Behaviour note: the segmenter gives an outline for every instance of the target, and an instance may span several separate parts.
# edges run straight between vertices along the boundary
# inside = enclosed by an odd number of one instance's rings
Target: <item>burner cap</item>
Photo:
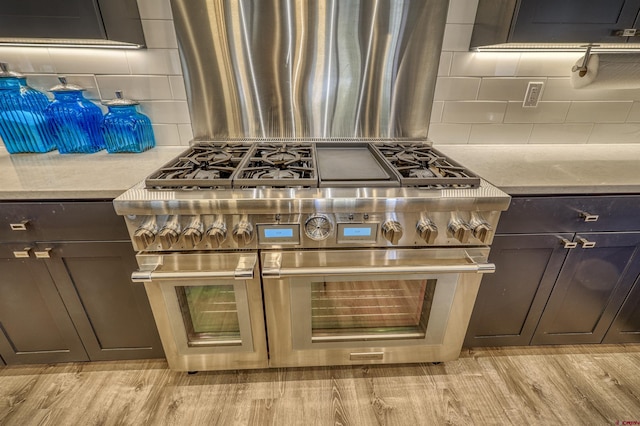
[[[431,170],[427,169],[415,169],[410,171],[410,177],[417,178],[431,178],[436,176]]]

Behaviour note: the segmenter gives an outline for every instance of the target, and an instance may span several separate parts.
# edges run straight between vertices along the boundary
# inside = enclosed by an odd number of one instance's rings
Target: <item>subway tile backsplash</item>
[[[473,24],[478,1],[450,0],[442,58],[446,61],[439,69],[434,110],[438,115],[431,117],[429,138],[437,144],[533,144],[640,143],[640,89],[612,90],[573,89],[570,82],[571,68],[583,54],[579,52],[542,53],[538,52],[471,52],[463,45],[468,34],[467,25]],[[532,81],[545,83],[537,108],[524,108],[523,103],[527,86]],[[476,79],[479,83],[477,95],[473,96]]]
[[[437,144],[465,144],[640,143],[640,89],[620,90],[575,90],[570,86],[570,68],[582,55],[576,52],[542,53],[469,52],[468,47],[478,0],[450,0],[450,4],[431,118],[429,138]],[[148,49],[134,51],[123,50],[31,47],[0,47],[0,60],[8,62],[13,69],[26,74],[31,85],[41,90],[47,90],[57,83],[57,75],[66,75],[69,81],[85,87],[87,97],[97,102],[113,98],[115,90],[122,89],[128,97],[139,100],[141,110],[152,118],[158,145],[187,145],[193,137],[169,0],[137,0]],[[535,109],[521,107],[529,81],[544,82],[544,88],[538,105]]]

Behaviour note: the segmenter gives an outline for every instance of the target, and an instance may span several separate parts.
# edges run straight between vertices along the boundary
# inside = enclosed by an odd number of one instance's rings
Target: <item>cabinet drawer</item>
[[[511,233],[566,232],[630,231],[640,230],[640,196],[632,195],[628,196],[550,197],[513,197],[509,209],[501,215],[497,233]]]
[[[0,241],[10,242],[29,241],[49,241],[53,240],[62,241],[95,240],[129,240],[124,220],[115,213],[112,203],[108,201],[88,201],[86,202],[40,202],[0,203]]]

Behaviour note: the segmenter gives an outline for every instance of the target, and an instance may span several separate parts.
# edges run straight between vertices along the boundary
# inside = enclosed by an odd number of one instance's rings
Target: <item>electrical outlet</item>
[[[525,96],[523,103],[523,107],[537,107],[544,85],[544,82],[536,82],[532,81],[528,83],[528,84]]]

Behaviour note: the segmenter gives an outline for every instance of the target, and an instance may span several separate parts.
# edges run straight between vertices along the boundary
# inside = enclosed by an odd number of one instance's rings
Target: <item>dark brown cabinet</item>
[[[640,0],[480,0],[478,7],[471,44],[474,47],[506,43],[579,43],[636,43],[638,38],[618,35],[619,30],[640,28],[638,18],[640,10]]]
[[[609,331],[608,338],[604,339],[609,329],[640,330],[639,303],[631,297],[638,291],[634,287],[640,273],[640,222],[636,219],[640,213],[640,196],[602,196],[598,197],[514,197],[509,210],[503,214],[492,246],[490,258],[497,268],[496,274],[484,276],[465,340],[465,346],[599,343],[603,341],[624,341],[624,336],[637,338],[638,334]]]
[[[9,364],[42,363],[56,362],[87,361],[87,355],[59,293],[44,263],[30,257],[22,258],[14,256],[18,253],[25,253],[24,244],[6,243],[0,245],[0,355]]]
[[[133,284],[130,279],[131,272],[137,268],[134,251],[129,241],[108,241],[104,242],[64,242],[51,244],[49,248],[39,244],[39,250],[51,249],[49,258],[43,259],[54,281],[91,361],[107,360],[162,357],[161,344],[157,334],[144,287],[138,284]]]
[[[640,343],[640,275],[637,275],[634,282],[631,292],[629,293],[615,319],[604,338],[603,343]]]
[[[0,38],[16,39],[31,39],[35,42],[43,42],[50,38],[54,42],[71,42],[75,39],[108,41],[145,46],[144,36],[136,0],[21,0],[3,2],[0,12]]]
[[[469,326],[464,346],[491,346],[528,345],[532,338],[538,322],[568,251],[561,243],[563,238],[571,240],[573,234],[561,234],[554,235],[542,234],[508,235],[497,235],[492,245],[489,261],[496,265],[496,273],[486,274],[483,278]]]
[[[640,257],[638,253],[640,246],[640,233],[613,232],[611,233],[585,233],[576,235],[577,248],[570,250],[540,320],[532,340],[530,344],[571,344],[600,343],[603,339],[621,305],[640,273]],[[591,248],[580,248],[583,240],[596,245]]]
[[[123,220],[114,213],[111,202],[84,202],[0,203],[0,238],[5,241],[11,238],[16,241],[1,245],[0,286],[0,354],[8,364],[72,361],[153,358],[164,355],[143,285],[131,283],[130,274],[137,267],[134,254]]]

